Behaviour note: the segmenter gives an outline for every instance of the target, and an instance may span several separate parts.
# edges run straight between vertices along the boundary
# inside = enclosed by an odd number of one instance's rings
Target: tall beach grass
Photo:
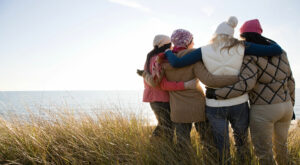
[[[192,143],[194,151],[190,153],[192,161],[188,163],[183,160],[187,159],[185,154],[178,154],[174,145],[160,141],[150,141],[150,136],[154,127],[140,116],[134,115],[126,115],[119,113],[109,112],[97,114],[98,113],[91,114],[75,113],[69,110],[66,110],[54,113],[48,113],[47,118],[32,114],[28,117],[24,118],[12,115],[3,117],[0,117],[0,164],[106,164],[129,164],[147,165],[158,164],[215,164],[216,160],[215,156],[203,149],[202,145],[195,130],[192,131]],[[296,164],[300,164],[300,125],[289,132],[289,145],[290,157]],[[258,164],[253,155],[253,149],[250,157],[250,164]],[[232,154],[234,158],[235,152],[234,147],[231,146]],[[242,164],[234,159],[231,164]]]

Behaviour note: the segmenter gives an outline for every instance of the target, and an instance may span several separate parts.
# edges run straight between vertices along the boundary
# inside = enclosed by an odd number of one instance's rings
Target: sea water
[[[42,116],[47,112],[53,112],[65,110],[71,110],[76,113],[76,112],[85,113],[92,115],[95,113],[99,114],[105,112],[115,112],[119,113],[123,115],[127,115],[134,114],[149,120],[151,122],[155,122],[155,117],[148,103],[142,103],[143,90],[136,90],[134,91],[4,91],[0,92],[0,115],[5,116],[9,114],[26,115],[30,114],[34,114]],[[296,89],[296,99],[294,110],[298,119],[300,119],[300,97],[298,97],[297,93],[300,93],[300,89]]]

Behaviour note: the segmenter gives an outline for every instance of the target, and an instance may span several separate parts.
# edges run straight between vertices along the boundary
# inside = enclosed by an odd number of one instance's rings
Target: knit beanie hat
[[[242,26],[240,29],[240,32],[241,34],[247,32],[254,32],[260,34],[264,31],[262,29],[260,23],[258,19],[254,19],[252,20],[246,21]]]
[[[229,21],[222,22],[217,28],[215,32],[215,34],[224,34],[228,35],[233,36],[234,32],[234,28],[237,26],[238,20],[235,16],[231,16],[228,20]]]
[[[178,29],[174,31],[171,36],[171,40],[174,45],[174,46],[179,47],[188,47],[188,45],[192,42],[193,38],[193,36],[189,31],[182,29]]]
[[[153,47],[157,46],[159,48],[167,44],[171,43],[171,40],[169,36],[163,35],[156,35],[153,41]]]

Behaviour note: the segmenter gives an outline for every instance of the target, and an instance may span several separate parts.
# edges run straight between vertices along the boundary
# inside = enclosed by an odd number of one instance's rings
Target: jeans
[[[174,130],[174,125],[170,118],[170,106],[169,102],[151,102],[150,105],[155,115],[158,122],[158,123],[152,134],[152,137],[155,138],[162,138],[168,140],[169,142],[173,142]]]
[[[249,115],[249,109],[248,102],[246,102],[241,104],[232,106],[224,107],[212,107],[206,106],[206,114],[210,124],[211,125],[215,143],[219,153],[219,161],[226,164],[230,164],[230,153],[229,134],[229,130],[228,126],[229,121],[233,130],[233,134],[237,151],[238,157],[241,161],[245,161],[243,156],[250,154],[248,142],[248,137]]]

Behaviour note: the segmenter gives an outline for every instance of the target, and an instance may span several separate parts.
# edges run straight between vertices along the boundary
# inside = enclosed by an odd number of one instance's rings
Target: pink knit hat
[[[171,40],[174,45],[174,46],[179,47],[186,47],[191,43],[193,39],[193,35],[188,31],[183,29],[178,29],[176,30],[172,33]]]
[[[261,27],[260,23],[258,19],[254,19],[252,20],[246,21],[242,26],[240,29],[240,32],[241,34],[247,32],[253,32],[261,34],[263,31]]]

